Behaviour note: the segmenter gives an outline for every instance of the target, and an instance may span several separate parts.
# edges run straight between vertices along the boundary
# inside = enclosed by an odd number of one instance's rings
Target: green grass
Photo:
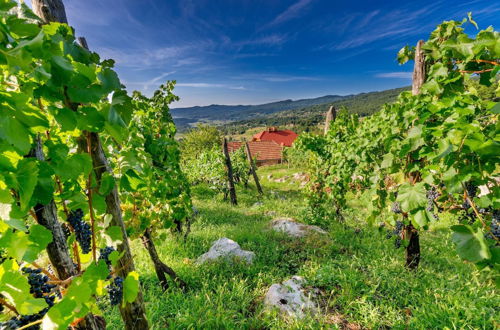
[[[473,266],[462,262],[455,253],[446,224],[441,224],[422,234],[422,260],[418,273],[408,272],[404,267],[404,252],[393,248],[392,242],[385,239],[385,233],[364,224],[363,200],[354,200],[345,225],[332,222],[328,228],[330,239],[310,238],[296,241],[269,230],[270,215],[293,217],[300,221],[306,213],[305,202],[297,184],[293,182],[277,183],[272,180],[300,171],[279,166],[258,169],[266,195],[260,200],[255,189],[238,187],[238,206],[234,207],[203,185],[193,188],[194,204],[201,211],[186,242],[168,233],[156,240],[160,256],[188,285],[188,290],[183,292],[172,284],[167,292],[162,292],[148,256],[138,240],[132,243],[137,268],[141,276],[150,323],[154,329],[273,329],[294,328],[307,329],[330,328],[371,328],[420,329],[440,328],[459,329],[494,329],[500,325],[500,298],[493,285],[483,279]],[[302,275],[314,286],[321,290],[320,300],[322,311],[321,315],[301,320],[285,319],[264,311],[262,301],[270,285],[287,279],[294,275]],[[256,252],[256,258],[252,266],[241,263],[224,263],[199,266],[193,263],[197,257],[208,250],[212,242],[222,237],[227,237],[238,242],[242,248]],[[117,308],[104,307],[109,329],[121,329],[122,325]],[[266,178],[271,172],[274,178],[270,181]],[[253,205],[259,200],[263,205]]]

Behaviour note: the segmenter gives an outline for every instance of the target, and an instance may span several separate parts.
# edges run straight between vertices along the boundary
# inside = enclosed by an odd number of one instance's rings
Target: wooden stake
[[[263,191],[261,186],[259,180],[258,176],[256,172],[255,165],[252,158],[248,142],[245,141],[245,150],[247,158],[249,162],[250,168],[250,170],[253,176],[258,192],[261,195],[263,195]]]
[[[408,241],[408,245],[406,248],[406,268],[414,270],[418,268],[421,253],[420,252],[419,234],[417,228],[416,230],[411,223],[403,228],[403,232],[404,238]],[[421,88],[426,79],[425,66],[425,59],[422,47],[425,42],[421,40],[416,44],[414,69],[412,79],[412,94],[416,95],[420,94]],[[418,181],[420,181],[420,173],[412,173],[409,178],[410,183],[414,184]],[[409,159],[411,163],[413,160]]]
[[[330,106],[330,107],[326,114],[325,125],[324,130],[324,134],[325,136],[328,132],[330,125],[330,124],[332,121],[334,122],[336,118],[336,109],[334,106]]]
[[[120,201],[116,185],[105,198],[106,204],[106,212],[112,215],[110,225],[120,227],[122,234],[122,243],[118,245],[118,252],[123,253],[123,257],[119,259],[120,270],[118,275],[124,278],[131,272],[135,270],[134,264],[122,215],[120,205]],[[143,300],[142,291],[139,286],[139,290],[136,300],[131,303],[121,304],[119,307],[126,329],[149,329],[145,308]],[[63,2],[60,0],[32,0],[33,11],[46,23],[56,21],[54,22],[68,23]],[[99,136],[96,132],[89,133],[90,155],[92,159],[98,186],[101,182],[102,176],[105,172],[112,173],[103,150]],[[77,327],[88,329],[101,329],[105,327],[102,323],[98,325],[94,318],[90,313],[85,319],[86,322],[80,322]],[[84,134],[78,143],[83,145],[83,150],[87,150],[87,142]],[[79,38],[82,47],[88,48],[85,38]]]
[[[412,95],[416,95],[420,94],[420,90],[422,86],[425,81],[426,72],[425,71],[425,59],[424,54],[422,48],[424,41],[420,40],[417,44],[415,52],[414,65],[414,69],[412,77]]]
[[[237,200],[233,176],[233,171],[231,162],[228,149],[227,140],[225,137],[223,140],[223,151],[225,158],[226,165],[228,178],[228,187],[230,195],[231,203],[233,205],[237,205]]]

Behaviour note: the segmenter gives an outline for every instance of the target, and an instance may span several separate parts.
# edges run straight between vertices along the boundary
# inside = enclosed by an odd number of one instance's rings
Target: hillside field
[[[333,221],[328,225],[328,238],[293,239],[270,230],[269,223],[275,217],[290,217],[304,222],[306,209],[299,182],[289,179],[280,184],[274,180],[300,172],[301,168],[278,166],[258,168],[265,194],[260,200],[253,184],[247,189],[237,185],[239,205],[234,207],[204,184],[193,187],[194,204],[200,213],[186,242],[166,232],[157,241],[161,259],[176,270],[181,278],[187,282],[188,288],[185,293],[172,284],[166,292],[162,292],[147,254],[139,241],[134,241],[132,245],[144,290],[149,319],[154,329],[201,329],[318,329],[322,328],[363,329],[391,328],[396,329],[494,329],[500,325],[500,297],[493,284],[484,282],[474,266],[463,262],[456,254],[450,238],[450,217],[438,223],[428,232],[422,234],[422,263],[416,274],[404,268],[404,250],[394,248],[393,241],[385,239],[386,230],[365,225],[364,196],[350,196],[352,209],[344,225]],[[286,280],[295,274],[306,278],[309,285],[320,288],[321,313],[301,320],[286,319],[264,311],[263,298],[271,284]],[[256,252],[255,264],[248,266],[243,263],[221,263],[209,265],[195,265],[196,258],[207,251],[213,242],[222,237],[227,237],[239,243],[243,249]],[[109,329],[120,329],[121,322],[118,310],[105,308]]]

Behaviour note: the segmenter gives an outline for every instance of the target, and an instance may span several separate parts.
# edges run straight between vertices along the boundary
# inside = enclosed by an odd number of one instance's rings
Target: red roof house
[[[248,141],[249,147],[252,158],[256,159],[257,166],[269,165],[278,164],[282,162],[283,153],[283,146],[278,144],[273,141]],[[238,150],[240,147],[244,147],[244,142],[233,141],[228,143],[228,151],[231,152]]]
[[[287,147],[291,147],[294,141],[299,135],[290,130],[279,130],[275,127],[269,127],[268,129],[260,133],[254,135],[252,141],[272,141],[280,145]]]

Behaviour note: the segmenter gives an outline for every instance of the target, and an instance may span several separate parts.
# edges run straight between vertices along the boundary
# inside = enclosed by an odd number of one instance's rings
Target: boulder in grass
[[[299,276],[294,276],[281,284],[273,284],[269,289],[265,296],[264,303],[268,309],[278,309],[280,313],[291,317],[302,318],[308,314],[315,314],[318,310],[318,306],[313,300],[317,295],[317,293],[313,291],[306,291],[304,288],[305,280]]]
[[[297,222],[293,219],[289,218],[279,218],[272,220],[272,228],[276,231],[282,232],[290,236],[295,237],[303,237],[313,233],[323,234],[327,234],[327,232],[319,227],[311,225],[308,225]]]
[[[238,243],[230,239],[224,237],[214,242],[212,246],[209,251],[202,255],[197,259],[196,263],[201,264],[210,261],[225,260],[240,259],[250,264],[252,263],[255,256],[254,252],[242,250]]]

